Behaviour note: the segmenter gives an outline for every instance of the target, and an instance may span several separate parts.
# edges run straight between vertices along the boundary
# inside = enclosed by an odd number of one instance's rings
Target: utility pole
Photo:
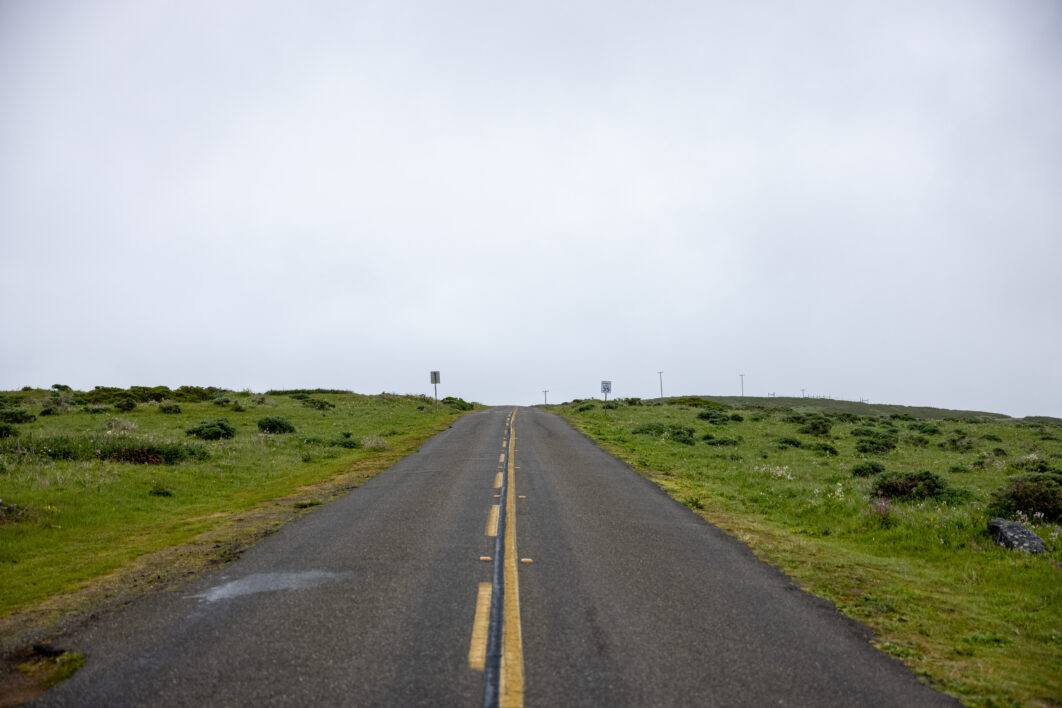
[[[660,397],[662,400],[663,396],[662,377],[663,372],[662,371],[658,371],[658,373],[660,381]]]
[[[801,388],[802,398],[806,398],[805,392],[806,390],[805,388]]]
[[[743,374],[739,374],[739,375],[741,379],[741,394],[742,398],[744,396],[743,387],[743,382],[745,374],[741,373]]]
[[[544,405],[548,405],[547,396],[547,395],[549,391],[547,390],[543,390],[544,398]]]

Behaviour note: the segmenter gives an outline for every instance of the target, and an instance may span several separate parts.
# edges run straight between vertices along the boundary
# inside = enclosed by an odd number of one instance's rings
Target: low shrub
[[[896,436],[887,432],[879,431],[875,431],[870,435],[860,436],[856,443],[856,451],[862,454],[885,454],[895,449],[897,442]]]
[[[0,438],[13,438],[19,436],[19,429],[13,424],[4,422],[0,422]]]
[[[120,399],[113,404],[116,409],[123,412],[129,412],[135,409],[137,405],[136,401],[130,397],[125,397]]]
[[[915,472],[882,472],[875,478],[872,489],[872,495],[895,500],[917,500],[930,498],[934,499],[957,500],[965,497],[966,493],[962,490],[950,486],[944,478],[932,472],[926,471]]]
[[[784,436],[778,439],[778,446],[783,449],[787,447],[798,448],[803,447],[803,442],[797,438],[789,436]]]
[[[225,406],[229,405],[234,402],[229,398],[225,396],[218,396],[212,399],[212,403],[219,406]]]
[[[159,411],[164,414],[177,414],[181,413],[181,408],[179,404],[172,400],[164,400],[159,405]]]
[[[974,438],[966,434],[966,432],[960,429],[955,429],[945,440],[937,444],[940,448],[951,451],[960,452],[968,451],[974,448],[976,442]]]
[[[83,412],[90,414],[98,414],[107,413],[111,411],[111,407],[107,406],[97,405],[87,406],[83,407]]]
[[[323,399],[320,399],[309,397],[302,400],[302,405],[317,410],[326,410],[335,408],[335,404],[332,403]]]
[[[730,421],[730,416],[726,411],[719,408],[709,408],[698,413],[697,418],[708,422],[715,425],[724,425]]]
[[[576,412],[585,412],[596,408],[595,404],[589,403],[585,403],[576,408]]]
[[[804,424],[797,431],[801,433],[823,437],[828,436],[832,428],[832,422],[824,416],[818,415],[807,417]]]
[[[605,409],[619,409],[619,404],[614,400],[612,401],[608,401],[604,403],[602,407]]]
[[[85,460],[98,459],[115,462],[126,462],[140,464],[174,464],[187,460],[205,460],[210,456],[202,445],[140,439],[124,435],[91,434],[87,435],[61,435],[42,437],[28,437],[17,442],[17,446],[10,441],[5,445],[0,445],[0,452],[57,460]]]
[[[267,433],[274,434],[294,433],[296,431],[295,427],[288,419],[278,416],[267,416],[257,421],[257,425],[260,431]]]
[[[36,420],[37,416],[20,408],[12,408],[8,409],[0,409],[0,423],[19,424],[32,422]]]
[[[993,492],[988,509],[990,514],[1013,519],[1019,511],[1032,516],[1040,516],[1046,521],[1053,522],[1062,521],[1062,472],[1047,472],[1018,475],[1009,478],[1005,486]]]
[[[696,407],[712,407],[725,408],[724,404],[695,396],[684,396],[671,399],[667,402],[673,405]]]
[[[474,405],[460,398],[449,396],[442,399],[442,403],[458,411],[468,411],[473,409]]]
[[[205,440],[216,440],[234,438],[237,429],[224,417],[201,421],[196,425],[186,430],[186,434]]]
[[[741,414],[737,413],[730,414],[730,420],[734,422],[743,422],[744,418]]]
[[[717,437],[711,433],[707,433],[701,438],[706,444],[714,446],[735,446],[739,444],[740,440],[732,437],[722,436]]]
[[[859,477],[870,477],[880,474],[885,471],[884,465],[876,461],[864,461],[853,466],[851,470],[851,475]]]

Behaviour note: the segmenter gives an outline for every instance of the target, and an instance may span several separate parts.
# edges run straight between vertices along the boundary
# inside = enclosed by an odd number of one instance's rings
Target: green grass
[[[1046,418],[1015,420],[987,413],[908,408],[806,399],[711,398],[741,420],[704,415],[704,402],[690,397],[669,403],[646,402],[609,409],[582,400],[552,408],[703,517],[744,540],[763,559],[782,568],[809,591],[833,601],[841,611],[875,629],[878,647],[904,661],[927,681],[973,706],[1062,705],[1062,528],[1056,523],[1032,523],[1050,551],[1037,557],[996,547],[986,529],[991,495],[1033,455],[1057,469],[1062,466],[1062,421]],[[853,476],[853,468],[873,459],[889,473],[933,472],[949,485],[943,497],[908,501],[888,500],[871,495],[877,476]],[[872,431],[897,443],[889,452],[867,454],[856,451]],[[799,431],[824,431],[825,424],[807,425],[811,414],[828,415],[831,426],[824,436]],[[693,428],[693,435],[645,434]]]
[[[65,400],[58,411],[18,425],[19,436],[0,440],[0,637],[11,642],[2,620],[79,591],[151,554],[188,544],[209,531],[217,534],[250,518],[256,510],[277,505],[293,515],[385,468],[460,415],[450,406],[437,413],[429,398],[388,394],[365,396],[349,393],[314,393],[313,406],[293,396],[224,392],[227,402],[180,400],[180,413],[162,413],[160,401],[141,401],[132,411],[95,414],[77,403],[78,392],[61,392]],[[25,391],[0,395],[0,403],[39,413],[42,408],[54,404],[59,392]],[[198,440],[185,433],[202,421],[212,421],[224,416],[236,432],[232,439]],[[258,419],[282,416],[293,423],[296,433],[273,435],[259,432]],[[272,527],[285,519],[274,514],[258,524]],[[338,479],[348,480],[338,487],[327,484]]]

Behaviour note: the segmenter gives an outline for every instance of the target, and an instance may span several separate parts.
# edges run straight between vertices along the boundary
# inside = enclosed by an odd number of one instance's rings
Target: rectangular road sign
[[[430,374],[431,379],[430,383],[435,384],[440,384],[440,371],[431,371]]]
[[[601,383],[601,391],[603,394],[607,394],[611,393],[611,386],[612,382],[603,380]]]

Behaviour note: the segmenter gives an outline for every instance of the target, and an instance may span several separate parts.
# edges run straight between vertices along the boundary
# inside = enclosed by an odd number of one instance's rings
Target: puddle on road
[[[229,599],[251,594],[283,590],[301,590],[315,587],[332,582],[336,582],[350,578],[353,573],[335,573],[323,571],[305,571],[301,572],[283,572],[254,574],[213,587],[204,593],[192,596],[210,602]]]

